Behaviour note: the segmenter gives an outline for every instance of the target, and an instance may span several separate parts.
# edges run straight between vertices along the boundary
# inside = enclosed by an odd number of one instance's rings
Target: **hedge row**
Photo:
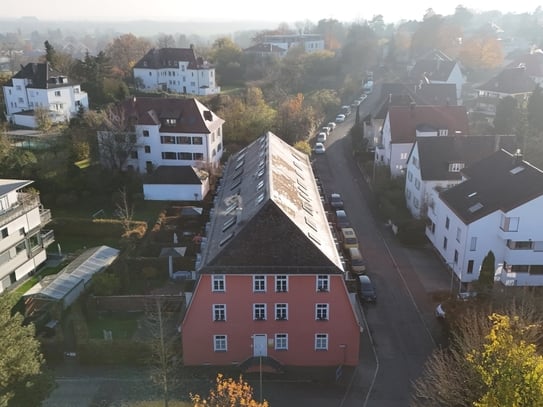
[[[125,232],[122,220],[112,219],[96,219],[74,218],[54,218],[52,222],[52,227],[56,233],[63,235],[76,235],[94,237],[107,237],[120,238]],[[132,221],[130,224],[131,231],[135,231],[136,236],[140,238],[144,235],[147,229],[147,223],[142,221]]]

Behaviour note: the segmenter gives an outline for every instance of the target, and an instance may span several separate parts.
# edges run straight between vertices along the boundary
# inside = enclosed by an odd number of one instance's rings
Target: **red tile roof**
[[[469,126],[467,112],[465,106],[440,106],[426,105],[424,106],[413,105],[409,106],[389,106],[389,117],[392,143],[410,143],[414,142],[417,133],[417,129],[424,128],[444,129],[448,129],[448,135],[461,134],[468,134]]]

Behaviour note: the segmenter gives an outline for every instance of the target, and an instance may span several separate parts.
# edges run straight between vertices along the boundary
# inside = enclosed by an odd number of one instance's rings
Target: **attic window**
[[[300,165],[295,159],[293,162],[293,163],[295,167],[301,171],[304,169],[300,166]]]
[[[259,178],[263,176],[265,172],[265,169],[263,168],[261,169],[257,172],[257,175]]]
[[[510,170],[510,173],[514,175],[515,175],[523,171],[526,168],[523,166],[518,166]]]
[[[244,165],[244,160],[240,160],[235,167],[235,171],[236,170],[240,168]]]
[[[208,121],[212,121],[212,115],[211,111],[207,110],[203,112],[204,119]]]
[[[321,243],[319,239],[314,235],[310,232],[308,232],[308,236],[316,243],[319,245],[321,245]]]
[[[225,244],[234,236],[234,232],[232,232],[224,238],[219,242],[219,246],[221,247]]]
[[[225,221],[223,225],[222,232],[224,232],[227,230],[236,223],[238,217],[234,216]]]
[[[264,181],[260,181],[257,185],[257,190],[258,190],[262,189],[264,185]]]
[[[466,196],[469,198],[471,198],[477,195],[477,192],[473,192],[469,194]]]
[[[308,226],[316,232],[318,232],[317,226],[316,225],[310,218],[306,217],[305,216],[305,221]]]
[[[262,202],[264,199],[264,193],[261,193],[257,198],[257,202],[258,204]]]
[[[242,177],[238,178],[234,184],[232,185],[230,189],[231,191],[238,187],[241,183],[242,182],[242,178],[240,178]]]
[[[483,208],[483,205],[479,202],[474,205],[473,205],[468,209],[470,213],[473,213],[479,210],[479,209]]]
[[[175,118],[169,118],[164,120],[164,124],[168,126],[175,126],[177,121]]]
[[[460,172],[460,170],[464,168],[465,164],[463,163],[455,162],[449,164],[449,172]]]
[[[302,207],[309,215],[313,216],[313,210],[310,204],[305,202],[302,202]]]
[[[237,158],[237,162],[242,161],[245,156],[246,152],[244,151],[243,153],[239,154]]]
[[[237,202],[236,202],[232,204],[226,208],[225,214],[227,214],[227,215],[233,212],[238,206]]]

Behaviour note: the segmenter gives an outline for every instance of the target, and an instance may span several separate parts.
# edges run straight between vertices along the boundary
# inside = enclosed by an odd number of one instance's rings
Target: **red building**
[[[333,366],[358,364],[361,323],[355,296],[348,292],[345,282],[346,275],[326,215],[308,157],[290,146],[270,132],[229,159],[216,197],[206,238],[203,242],[201,261],[198,268],[199,277],[182,325],[183,360],[186,365],[239,365],[243,368],[256,361],[278,369],[284,366]]]

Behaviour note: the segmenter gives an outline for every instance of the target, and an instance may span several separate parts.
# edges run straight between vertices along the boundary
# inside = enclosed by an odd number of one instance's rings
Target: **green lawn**
[[[48,267],[41,270],[36,274],[32,276],[15,290],[15,293],[19,296],[21,296],[38,282],[42,278],[48,275],[57,274],[61,269],[65,267],[66,264],[62,263],[55,267]]]
[[[104,337],[103,331],[106,330],[112,331],[113,339],[131,339],[138,326],[138,320],[141,316],[140,312],[133,315],[119,317],[121,316],[100,316],[96,319],[88,322],[88,327],[89,337],[92,339],[103,339]]]

